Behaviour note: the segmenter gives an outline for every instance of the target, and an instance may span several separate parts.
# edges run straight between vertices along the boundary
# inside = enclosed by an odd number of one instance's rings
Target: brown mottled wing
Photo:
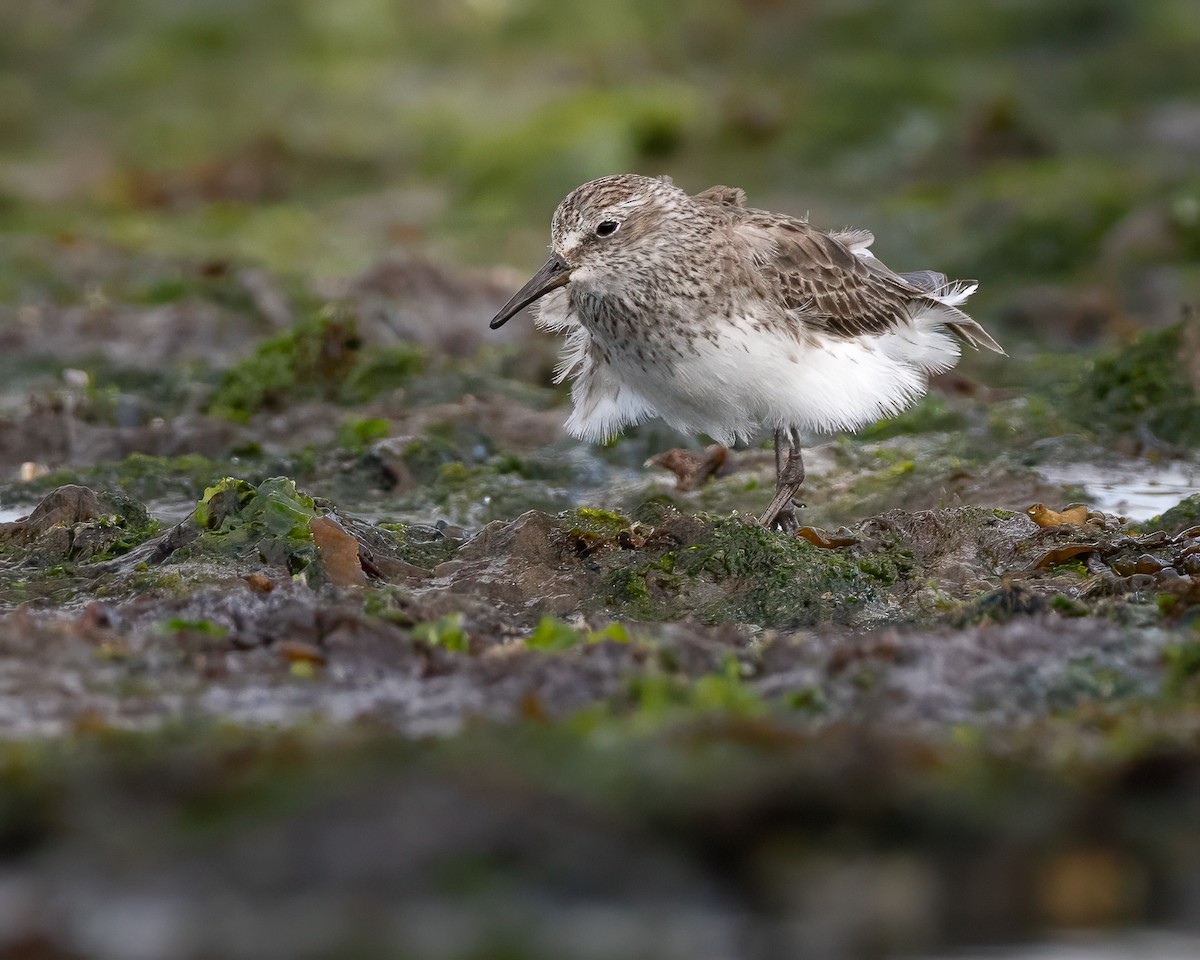
[[[693,199],[700,202],[714,204],[720,206],[728,206],[741,208],[745,206],[746,198],[745,191],[739,188],[722,185],[716,185],[696,194]]]
[[[745,218],[735,230],[754,234],[758,244],[759,274],[792,315],[805,324],[820,328],[824,332],[849,339],[865,334],[881,334],[908,320],[907,304],[922,292],[873,259],[865,260],[851,252],[847,245],[802,221],[766,214]]]

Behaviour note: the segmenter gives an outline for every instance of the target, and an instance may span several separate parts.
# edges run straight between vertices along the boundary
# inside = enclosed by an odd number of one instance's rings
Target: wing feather
[[[961,341],[1003,353],[1002,349],[975,320],[957,308],[975,288],[975,284],[952,283],[935,270],[899,275],[888,268],[868,250],[874,236],[863,230],[843,230],[828,235],[802,220],[756,210],[735,207],[728,210],[734,235],[753,251],[752,260],[769,295],[781,302],[801,327],[844,339],[881,335],[913,322],[917,315],[934,317]]]
[[[839,238],[824,233],[803,221],[765,214],[746,218],[734,230],[770,238],[771,254],[758,257],[760,275],[788,312],[793,314],[799,322],[827,334],[848,339],[864,335],[885,333],[908,319],[907,302],[916,291],[884,269],[856,254]],[[847,237],[859,247],[867,238],[855,233]]]

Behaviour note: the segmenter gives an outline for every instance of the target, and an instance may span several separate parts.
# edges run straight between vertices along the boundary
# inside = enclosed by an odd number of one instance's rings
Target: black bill
[[[490,322],[490,329],[497,329],[522,309],[545,295],[569,282],[571,268],[563,258],[555,254],[536,273],[503,307]]]

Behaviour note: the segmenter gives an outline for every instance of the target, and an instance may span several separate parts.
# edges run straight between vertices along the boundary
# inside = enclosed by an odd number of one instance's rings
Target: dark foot
[[[799,526],[796,514],[796,503],[793,498],[799,492],[800,484],[786,486],[778,489],[776,495],[759,520],[760,524],[769,530],[776,529],[786,532],[794,532]]]
[[[779,529],[790,533],[798,528],[793,499],[799,491],[805,476],[798,431],[793,428],[786,431],[778,427],[774,436],[777,477],[775,497],[758,522],[768,529]],[[785,441],[787,445],[786,459],[784,453]]]

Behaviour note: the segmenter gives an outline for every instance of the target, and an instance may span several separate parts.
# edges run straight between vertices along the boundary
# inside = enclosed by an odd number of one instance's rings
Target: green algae
[[[527,648],[547,652],[556,652],[571,649],[586,643],[586,636],[584,632],[552,616],[543,616],[534,630],[524,641]]]
[[[1147,430],[1159,440],[1184,445],[1200,445],[1200,399],[1185,367],[1186,345],[1190,342],[1191,356],[1200,356],[1199,324],[1195,321],[1184,321],[1161,330],[1147,331],[1119,350],[1097,359],[1090,374],[1076,393],[1076,416],[1094,430],[1115,434]]]
[[[574,535],[612,540],[631,527],[631,522],[626,517],[611,511],[590,507],[579,507],[563,516],[570,525],[569,531]]]
[[[629,643],[631,638],[627,627],[623,623],[613,622],[598,630],[583,630],[569,625],[555,616],[543,616],[533,631],[524,641],[527,648],[544,652],[559,652],[572,649],[586,644],[607,641]]]
[[[281,477],[267,479],[256,486],[240,479],[227,477],[207,489],[196,506],[195,522],[202,532],[194,550],[203,553],[232,554],[239,557],[256,557],[263,561],[285,566],[292,575],[304,571],[318,559],[310,523],[320,514],[312,498],[298,491],[293,480]]]
[[[336,397],[339,402],[352,404],[365,402],[407,385],[425,368],[427,361],[426,353],[415,344],[401,343],[396,345],[361,347],[357,358],[337,392]]]
[[[470,638],[464,628],[464,622],[462,613],[455,612],[443,616],[435,621],[420,623],[413,626],[412,633],[414,640],[432,647],[439,647],[453,653],[468,653],[470,646]]]
[[[1163,658],[1166,670],[1163,682],[1163,692],[1169,697],[1195,699],[1200,692],[1200,640],[1168,645],[1163,651]]]
[[[743,679],[738,661],[731,657],[725,660],[720,671],[693,678],[670,673],[652,672],[635,677],[629,682],[628,706],[617,701],[616,710],[624,724],[635,730],[649,730],[666,724],[713,715],[732,717],[759,717],[769,712],[768,704]]]
[[[330,395],[349,372],[360,344],[353,321],[330,312],[324,312],[299,323],[291,330],[272,337],[260,345],[250,357],[227,370],[209,405],[209,412],[243,422],[260,409],[276,409],[296,400]]]
[[[628,562],[616,562],[604,575],[604,596],[608,603],[635,616],[655,620],[673,620],[690,614],[705,622],[753,623],[765,626],[800,625],[822,621],[863,622],[878,617],[893,606],[891,588],[912,570],[912,556],[898,547],[880,546],[869,552],[853,548],[821,549],[801,538],[771,532],[740,518],[695,517],[678,544],[669,549],[648,550]]]
[[[443,467],[454,464],[462,465],[460,452],[448,439],[427,435],[413,439],[403,447],[399,457],[415,482],[422,484],[438,479]]]
[[[411,627],[417,622],[409,610],[412,601],[407,592],[395,586],[385,585],[368,588],[363,594],[363,612],[366,616],[377,618],[402,627]]]
[[[230,632],[227,626],[205,619],[191,619],[175,617],[161,622],[155,630],[160,633],[167,634],[187,633],[197,634],[219,640],[226,638]]]
[[[260,410],[277,410],[306,398],[353,404],[404,384],[425,366],[424,352],[414,345],[404,344],[383,348],[366,348],[358,332],[356,318],[348,308],[332,303],[297,323],[294,327],[261,343],[251,356],[227,369],[208,406],[209,412],[243,423]]]
[[[828,699],[820,686],[814,685],[809,685],[789,692],[784,696],[783,701],[790,709],[809,715],[824,715],[828,709]]]
[[[372,443],[388,436],[391,430],[391,425],[387,420],[376,417],[349,417],[339,426],[336,443],[340,446],[361,453]]]
[[[1163,513],[1140,525],[1148,531],[1165,530],[1171,533],[1176,533],[1194,526],[1200,525],[1200,494],[1193,494],[1186,497],[1173,507]]]

